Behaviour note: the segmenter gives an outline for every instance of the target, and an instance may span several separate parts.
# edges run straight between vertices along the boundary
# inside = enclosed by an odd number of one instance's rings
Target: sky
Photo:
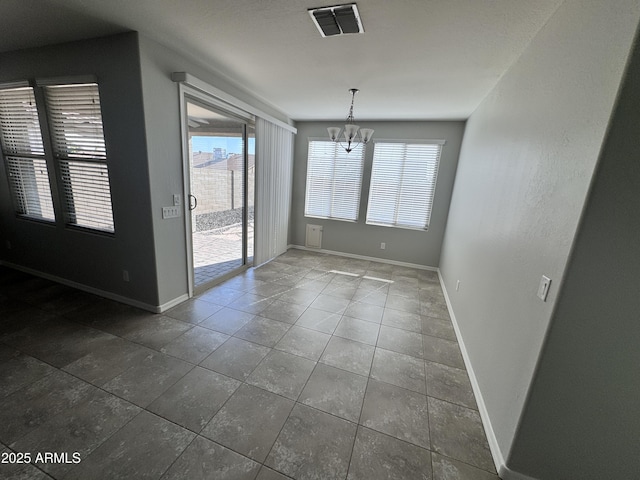
[[[220,137],[198,136],[192,136],[192,149],[195,153],[199,151],[206,152],[213,152],[213,148],[222,148],[226,150],[227,154],[238,153],[238,154],[242,152],[242,139],[238,137]],[[255,154],[255,138],[249,138],[248,143],[248,154]]]

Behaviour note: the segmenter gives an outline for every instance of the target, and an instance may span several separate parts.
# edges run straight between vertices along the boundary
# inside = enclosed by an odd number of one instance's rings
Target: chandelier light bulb
[[[330,139],[335,142],[339,139],[341,128],[339,127],[330,127],[326,130],[328,130]]]
[[[346,141],[350,142],[354,140],[358,132],[359,128],[359,126],[354,124],[346,124],[344,128],[344,134]]]

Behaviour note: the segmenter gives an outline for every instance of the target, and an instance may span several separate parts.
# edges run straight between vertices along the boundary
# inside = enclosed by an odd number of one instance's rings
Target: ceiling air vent
[[[349,4],[337,6],[317,8],[308,10],[310,15],[321,34],[324,37],[346,34],[364,33],[361,21],[356,4]]]

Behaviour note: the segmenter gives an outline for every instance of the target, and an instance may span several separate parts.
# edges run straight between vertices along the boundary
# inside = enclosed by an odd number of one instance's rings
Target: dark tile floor
[[[0,453],[4,461],[16,460],[14,453],[31,454],[32,463],[0,463],[1,479],[270,479],[380,479],[497,480],[482,424],[435,272],[294,250],[267,264],[237,277],[165,313],[155,315],[44,280],[0,267]],[[68,454],[46,462],[35,462],[37,453]]]

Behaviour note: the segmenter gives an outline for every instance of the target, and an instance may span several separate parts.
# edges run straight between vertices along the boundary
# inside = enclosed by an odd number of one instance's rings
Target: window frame
[[[112,187],[107,143],[102,109],[101,88],[96,76],[87,75],[44,79],[33,79],[15,82],[4,82],[0,84],[0,91],[19,88],[30,88],[40,131],[41,142],[40,151],[33,155],[15,155],[1,151],[9,189],[17,217],[81,231],[110,236],[115,235],[116,224],[113,206]],[[11,176],[11,170],[20,173],[21,164],[9,165],[9,157],[15,157],[19,160],[33,158],[39,160],[38,168],[46,168],[51,199],[50,217],[43,217],[23,213],[21,208],[25,201],[17,198]],[[69,109],[63,108],[56,115],[48,102],[55,96],[49,93],[56,88],[69,89],[83,86],[88,87],[82,95],[70,94]],[[74,155],[73,150],[78,152],[87,147],[90,154]],[[84,210],[83,214],[78,218],[78,210]]]
[[[79,77],[62,79],[38,80],[37,84],[41,88],[48,134],[49,146],[59,187],[59,195],[63,209],[64,222],[66,227],[111,235],[115,234],[115,221],[113,209],[113,201],[111,193],[111,179],[107,144],[104,132],[104,122],[102,112],[102,102],[100,92],[100,86],[95,77]],[[53,96],[48,93],[56,89],[73,88],[79,87],[95,87],[95,95],[99,101],[95,111],[85,115],[99,118],[100,139],[94,136],[93,140],[101,140],[102,149],[97,156],[85,153],[73,155],[68,152],[73,148],[64,148],[73,146],[72,142],[55,140],[65,135],[64,126],[65,121],[72,117],[65,118],[61,121],[54,119],[54,113],[50,102]],[[103,175],[106,175],[106,193],[104,183],[99,192],[103,197],[102,208],[108,207],[108,217],[96,216],[97,220],[82,220],[78,223],[78,210],[89,210],[88,195],[85,190],[91,188],[91,183],[95,186],[97,181],[87,183],[86,178],[99,178],[95,173],[85,178],[85,183],[81,185],[78,195],[74,195],[73,176],[77,178],[97,166],[104,166]],[[70,133],[77,122],[70,121]],[[76,148],[82,149],[82,142],[77,142]],[[80,196],[84,197],[82,203],[77,201]],[[60,123],[64,124],[62,130],[58,129]],[[83,218],[90,218],[88,214]]]
[[[361,144],[354,148],[350,153],[346,152],[340,144],[324,138],[308,138],[304,217],[342,221],[354,223],[358,222],[359,216],[366,152],[366,146]],[[357,160],[353,166],[337,165],[343,169],[354,168],[359,171],[355,187],[346,189],[351,197],[351,201],[348,205],[348,209],[353,212],[353,216],[339,216],[341,210],[347,210],[336,205],[337,198],[345,198],[340,193],[339,187],[336,183],[336,163],[346,160]],[[312,176],[313,169],[319,169],[320,165],[313,165],[314,161],[324,161],[331,165],[331,170],[325,172],[325,180],[318,180],[319,175]],[[330,184],[331,190],[324,199],[317,195],[311,198],[320,185],[313,186],[314,181],[320,184]],[[311,201],[328,203],[328,208],[323,216],[318,210],[310,211],[312,207]],[[321,144],[325,147],[318,145],[319,151],[317,155],[331,151],[331,157],[327,159],[317,158],[313,152],[316,144]],[[322,152],[323,147],[326,151]]]
[[[36,88],[27,81],[0,84],[0,92],[30,90],[26,96],[32,105],[35,118],[26,119],[29,114],[25,109],[22,113],[18,111],[18,104],[8,107],[17,118],[6,118],[4,122],[9,128],[8,134],[0,125],[0,152],[3,158],[8,185],[16,216],[23,219],[51,224],[56,222],[54,191],[45,143],[45,139]],[[24,188],[23,175],[28,174],[31,169],[32,183],[31,188]],[[39,135],[35,147],[30,138],[35,134]],[[4,138],[11,138],[9,145],[5,144]],[[45,173],[38,174],[35,170],[44,170]],[[33,213],[39,209],[40,214]],[[15,136],[11,131],[18,132]],[[20,132],[23,127],[26,131]],[[31,130],[37,128],[37,132]],[[24,138],[18,138],[24,134]],[[8,106],[9,102],[3,103]]]
[[[428,231],[431,222],[441,158],[445,140],[417,140],[375,139],[369,187],[369,194],[365,221],[367,225],[423,231]],[[396,178],[391,178],[396,181],[393,185],[396,191],[394,194],[378,194],[385,187],[379,183],[380,177],[390,179],[392,166],[390,164],[392,160],[399,160],[400,175]],[[420,210],[420,215],[412,215],[411,210],[418,203],[405,200],[416,197],[415,190],[426,190],[427,195],[424,201],[424,210]],[[426,154],[407,156],[407,149],[412,147],[417,150],[426,147],[437,147],[437,152],[433,155]],[[384,212],[374,211],[378,204],[392,203],[393,214],[387,212],[385,220],[380,220],[385,216]],[[391,152],[385,151],[392,145],[400,145],[405,151],[396,156]],[[421,223],[399,220],[399,216],[414,217]],[[423,173],[427,175],[424,182],[416,184],[415,180]],[[377,168],[377,164],[385,161],[389,162]],[[414,172],[406,173],[407,167],[411,168]],[[405,187],[407,181],[414,184]],[[404,209],[409,213],[402,216]],[[403,204],[402,196],[406,196]]]

